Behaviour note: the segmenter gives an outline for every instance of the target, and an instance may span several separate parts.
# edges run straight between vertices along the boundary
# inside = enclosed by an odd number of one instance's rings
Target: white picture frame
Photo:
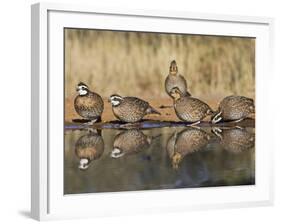
[[[94,7],[43,3],[38,3],[31,6],[32,20],[32,155],[32,165],[31,170],[32,184],[31,213],[33,218],[39,220],[107,216],[146,213],[184,211],[190,209],[201,209],[269,205],[273,204],[273,148],[270,138],[270,134],[265,131],[269,128],[271,118],[267,99],[270,89],[270,81],[273,76],[272,65],[273,33],[273,26],[274,22],[272,18],[206,14],[176,11],[178,12],[111,9],[98,9]],[[256,158],[256,184],[252,186],[219,187],[171,190],[89,194],[67,196],[63,195],[63,87],[63,27],[98,28],[116,30],[126,30],[164,32],[202,34],[236,36],[250,36],[256,38]]]

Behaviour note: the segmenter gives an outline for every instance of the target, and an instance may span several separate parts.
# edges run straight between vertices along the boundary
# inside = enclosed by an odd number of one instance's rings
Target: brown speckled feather
[[[187,128],[178,134],[175,144],[175,153],[178,153],[182,155],[183,158],[185,155],[193,153],[200,150],[201,149],[207,144],[210,138],[208,134],[204,131],[200,129],[192,128]]]
[[[178,87],[181,92],[184,96],[187,91],[187,85],[186,81],[184,77],[180,75],[173,75],[169,74],[166,78],[165,83],[165,89],[168,95],[171,96],[170,94],[171,90],[175,87]]]
[[[255,141],[255,134],[253,133],[251,133],[244,129],[238,128],[235,128],[231,129],[223,129],[221,136],[222,136],[221,143],[220,143],[223,147],[224,149],[233,153],[238,153],[243,151],[254,147]]]
[[[174,107],[177,115],[181,120],[190,122],[194,122],[199,121],[205,118],[206,116],[211,114],[212,112],[212,110],[207,104],[200,100],[192,97],[181,97],[175,102]]]
[[[168,155],[172,160],[172,158],[174,154],[175,145],[177,137],[177,133],[176,132],[172,134],[169,138],[166,145],[166,150],[168,154]]]
[[[149,105],[149,103],[145,101],[135,97],[124,97],[120,104],[117,106],[113,106],[112,109],[115,116],[120,120],[126,122],[135,122],[139,121],[146,115],[151,113],[155,113],[153,108]]]
[[[79,156],[80,160],[82,158],[86,158],[90,160],[98,159],[103,154],[104,150],[104,142],[101,136],[97,134],[92,134],[92,133],[80,137],[77,141],[75,145],[75,152],[78,158]]]
[[[113,145],[114,148],[117,148],[121,150],[125,153],[128,154],[136,153],[140,151],[149,147],[151,141],[148,139],[150,138],[145,135],[144,135],[142,131],[138,130],[127,130],[120,133],[115,137]]]
[[[102,98],[98,94],[91,92],[90,91],[87,95],[83,96],[78,95],[75,99],[74,104],[75,109],[78,114],[83,117],[89,119],[94,119],[100,117],[103,111],[104,107],[104,103]]]
[[[255,108],[253,99],[241,96],[229,96],[224,98],[221,102],[219,106],[219,112],[220,110],[222,112],[221,116],[223,120],[227,121],[228,120],[236,120],[247,117],[251,114],[255,112]]]

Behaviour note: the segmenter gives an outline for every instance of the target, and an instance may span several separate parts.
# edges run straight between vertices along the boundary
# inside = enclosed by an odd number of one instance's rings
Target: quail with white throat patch
[[[86,119],[91,120],[88,124],[90,124],[90,125],[94,123],[101,118],[102,113],[104,109],[104,103],[102,97],[98,94],[89,90],[89,87],[85,84],[81,82],[77,85],[76,91],[79,92],[74,101],[74,107],[77,113],[82,117]]]
[[[118,118],[121,121],[129,123],[133,123],[141,121],[143,117],[149,114],[156,114],[160,115],[160,113],[155,109],[151,106],[150,107],[149,103],[143,100],[136,97],[123,97],[119,95],[115,94],[111,95],[108,101],[112,104],[112,109],[113,113],[117,119]]]

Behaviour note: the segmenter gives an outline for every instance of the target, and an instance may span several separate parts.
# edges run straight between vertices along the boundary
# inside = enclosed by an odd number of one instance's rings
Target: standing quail
[[[122,132],[116,135],[114,139],[113,148],[111,155],[112,158],[119,158],[126,154],[126,155],[133,154],[137,153],[149,147],[152,141],[151,137],[145,135],[142,131],[135,129],[131,129]]]
[[[90,163],[94,160],[96,160],[100,158],[104,151],[104,142],[102,136],[96,133],[92,132],[87,134],[80,137],[77,141],[75,145],[75,151],[76,155],[80,160],[79,169],[84,170],[88,169]]]
[[[189,96],[183,96],[181,92],[178,87],[174,87],[171,91],[170,93],[174,100],[174,108],[177,116],[180,120],[189,122],[193,123],[191,125],[199,124],[206,116],[214,114],[213,113],[213,111],[207,104],[200,100],[196,98]]]
[[[178,133],[174,133],[169,139],[166,146],[166,149],[172,161],[173,169],[177,169],[179,164],[186,155],[191,154],[200,150],[204,148],[208,143],[211,138],[210,138],[209,134],[204,131],[201,129],[189,127]]]
[[[171,91],[174,87],[178,87],[183,96],[190,96],[189,92],[187,92],[187,84],[185,79],[182,75],[178,74],[178,68],[175,60],[173,60],[170,64],[169,74],[168,75],[165,80],[165,89],[168,95],[172,97],[170,93],[171,93]]]
[[[215,112],[212,118],[212,123],[216,123],[220,121],[233,121],[238,122],[244,119],[250,117],[248,116],[255,113],[255,108],[253,99],[248,98],[243,96],[229,96],[227,97],[226,97],[220,102],[219,107],[217,112]]]
[[[102,97],[96,93],[90,91],[87,85],[81,82],[77,85],[76,89],[79,95],[75,98],[74,102],[74,106],[77,113],[82,117],[92,121],[88,124],[92,124],[95,122],[100,119],[101,116],[104,109],[104,103]]]
[[[115,116],[115,117],[124,122],[127,122],[132,123],[140,121],[145,115],[152,114],[160,114],[159,112],[149,105],[149,103],[143,100],[136,97],[122,97],[119,95],[115,94],[110,96],[109,101],[112,105],[112,110]]]
[[[220,140],[220,143],[224,149],[233,153],[239,153],[243,151],[254,147],[255,143],[255,134],[247,131],[246,129],[239,127],[221,129],[217,127],[212,127],[212,132],[218,136]]]

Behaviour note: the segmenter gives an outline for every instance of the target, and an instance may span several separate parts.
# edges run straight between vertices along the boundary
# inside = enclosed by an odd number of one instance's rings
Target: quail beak
[[[108,103],[111,103],[111,98],[108,98]]]

